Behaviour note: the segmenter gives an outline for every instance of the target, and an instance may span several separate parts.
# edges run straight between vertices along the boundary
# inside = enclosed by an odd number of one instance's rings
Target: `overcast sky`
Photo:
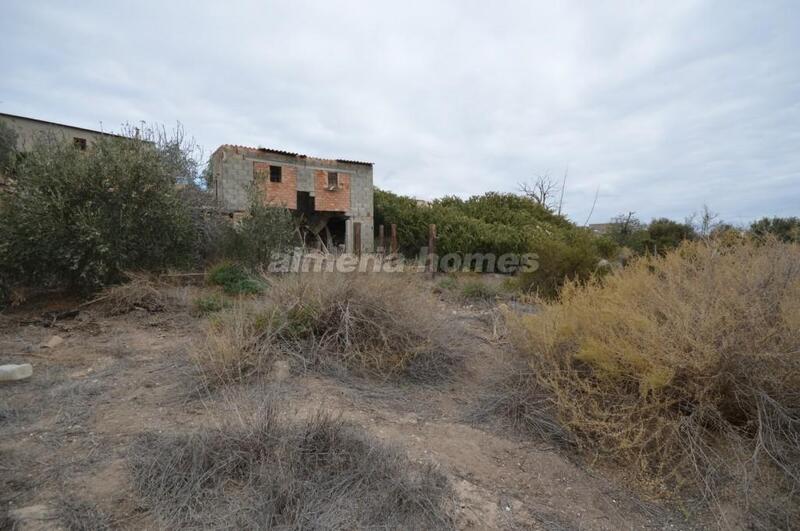
[[[339,1],[299,2],[45,2],[4,0],[0,13],[0,111],[93,128],[116,129],[124,122],[182,123],[209,154],[222,143],[269,147],[328,157],[374,161],[376,186],[425,199],[453,193],[463,197],[491,190],[515,192],[518,183],[548,172],[558,180],[569,167],[564,209],[573,220],[584,223],[599,190],[592,222],[602,222],[621,212],[634,211],[644,220],[661,215],[681,219],[706,203],[730,222],[741,223],[763,215],[800,215],[800,2],[722,1],[597,2]]]

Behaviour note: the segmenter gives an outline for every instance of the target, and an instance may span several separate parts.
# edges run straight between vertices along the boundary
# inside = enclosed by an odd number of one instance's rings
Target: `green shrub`
[[[251,277],[232,284],[226,285],[224,289],[226,293],[233,294],[246,295],[259,294],[263,293],[266,287],[265,283],[255,278]]]
[[[477,253],[492,253],[498,256],[507,253],[524,254],[528,248],[528,233],[531,229],[569,225],[563,218],[557,217],[526,199],[517,196],[491,193],[465,201],[455,198],[445,198],[434,202],[428,206],[419,206],[414,199],[375,189],[375,225],[397,223],[399,249],[402,254],[411,257],[417,256],[421,248],[428,245],[429,224],[437,224],[437,251],[440,256],[450,253],[472,254]],[[491,212],[494,206],[499,212]]]
[[[497,289],[479,280],[469,280],[462,284],[460,294],[463,299],[473,301],[485,301],[492,300],[499,294]]]
[[[658,218],[651,221],[649,225],[645,225],[631,214],[617,216],[612,222],[606,238],[621,246],[626,247],[637,254],[664,254],[670,250],[677,248],[682,242],[697,239],[697,234],[693,226],[689,223],[681,223],[665,218]],[[603,256],[607,259],[611,256]]]
[[[180,188],[177,193],[180,200],[190,210],[193,232],[193,244],[192,262],[196,269],[202,269],[208,265],[227,259],[235,259],[225,254],[235,237],[235,227],[228,215],[220,209],[213,194],[193,182]]]
[[[233,263],[224,263],[216,266],[209,271],[208,279],[211,284],[222,287],[225,293],[232,295],[238,295],[259,294],[263,293],[266,288],[266,283],[252,275],[243,264]]]
[[[194,307],[197,313],[204,315],[220,311],[231,306],[230,304],[226,299],[219,295],[215,294],[208,295],[199,297],[194,302]]]
[[[555,297],[565,282],[571,280],[585,283],[595,275],[601,275],[606,272],[605,268],[599,267],[602,254],[597,244],[598,239],[584,229],[574,229],[560,234],[546,235],[540,236],[533,245],[533,249],[537,256],[538,267],[535,271],[521,272],[518,276],[519,287],[525,291],[535,292],[544,297]]]
[[[618,256],[620,249],[619,245],[612,239],[604,235],[599,235],[597,236],[593,236],[593,245],[598,256],[604,259],[614,259]]]
[[[697,235],[693,227],[687,223],[679,223],[665,218],[653,219],[648,227],[649,239],[647,243],[648,250],[653,253],[663,255],[668,251],[677,248],[682,242],[695,239]]]
[[[222,251],[226,258],[239,261],[251,267],[262,266],[268,266],[273,259],[275,254],[289,251],[299,240],[295,222],[291,212],[286,208],[265,204],[253,192],[248,215],[238,225],[224,234],[225,240],[222,244]]]
[[[566,278],[585,280],[595,273],[600,259],[613,257],[618,251],[617,243],[611,238],[597,236],[585,229],[576,227],[563,217],[553,213],[530,198],[509,194],[489,193],[464,200],[454,197],[447,197],[434,201],[429,205],[419,206],[415,200],[376,189],[375,194],[375,225],[397,223],[399,250],[408,256],[416,256],[420,249],[428,244],[428,225],[437,225],[437,253],[441,256],[451,253],[463,255],[494,255],[535,253],[539,255],[539,271],[525,273],[520,282],[520,288],[554,296]],[[465,269],[477,269],[473,263],[466,265]]]
[[[18,136],[16,130],[3,122],[0,122],[0,174],[7,173],[11,171],[16,158],[16,147]]]
[[[262,200],[256,193],[252,193],[250,206],[246,217],[234,224],[225,213],[218,209],[213,195],[192,182],[178,191],[180,199],[191,209],[195,243],[193,256],[195,263],[201,267],[210,263],[223,260],[240,262],[252,268],[268,266],[276,253],[287,252],[300,241],[293,214],[286,208],[264,204]]]
[[[754,235],[762,238],[772,234],[784,242],[800,242],[800,218],[794,217],[781,218],[775,217],[773,218],[763,218],[755,222],[751,226],[751,230]]]
[[[514,277],[510,276],[503,279],[499,290],[507,294],[512,294],[521,290],[519,277]]]
[[[102,136],[88,151],[81,151],[68,144],[42,140],[15,165],[16,190],[3,198],[0,207],[0,270],[6,281],[41,286],[62,286],[87,291],[122,280],[124,270],[154,270],[185,264],[190,258],[193,240],[192,225],[188,209],[177,197],[175,187],[181,167],[173,147],[157,139],[152,142],[141,139]]]
[[[245,279],[250,277],[247,271],[241,264],[225,262],[217,265],[208,272],[208,279],[211,284],[222,286]]]
[[[433,207],[442,206],[451,208],[463,214],[490,224],[499,224],[517,228],[530,227],[545,224],[560,228],[568,228],[573,225],[564,217],[556,214],[530,198],[525,196],[507,193],[490,192],[477,196],[473,196],[466,200],[462,200],[456,197],[446,197],[433,202]]]
[[[458,286],[458,282],[455,277],[451,276],[446,276],[438,281],[437,286],[440,290],[447,291],[451,291],[457,289]]]

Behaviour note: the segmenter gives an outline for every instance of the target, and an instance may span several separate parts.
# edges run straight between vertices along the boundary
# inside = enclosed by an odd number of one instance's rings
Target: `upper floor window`
[[[270,182],[277,183],[282,182],[282,167],[278,166],[270,165],[269,170]]]
[[[339,184],[338,172],[329,171],[327,174],[327,185],[329,189],[333,189],[338,188]]]
[[[76,147],[81,150],[86,150],[87,146],[87,142],[86,138],[74,137],[73,142],[75,146]]]

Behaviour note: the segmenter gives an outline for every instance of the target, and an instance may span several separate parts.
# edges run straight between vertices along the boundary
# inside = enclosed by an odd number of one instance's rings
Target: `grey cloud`
[[[743,222],[761,215],[793,215],[800,203],[800,65],[796,59],[800,10],[794,2],[739,3],[690,1],[662,3],[452,2],[239,2],[7,3],[0,25],[6,53],[1,56],[0,111],[111,129],[125,121],[182,122],[209,152],[222,142],[261,145],[322,155],[375,161],[377,185],[402,193],[425,197],[478,194],[488,190],[513,191],[518,182],[549,170],[556,178],[569,166],[566,211],[575,221],[584,222],[597,189],[600,197],[592,221],[602,221],[622,211],[634,210],[644,219],[665,215],[680,219],[706,203],[732,221]]]

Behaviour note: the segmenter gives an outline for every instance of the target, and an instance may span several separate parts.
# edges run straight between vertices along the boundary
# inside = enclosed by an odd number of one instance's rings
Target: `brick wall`
[[[332,191],[328,190],[328,172],[324,170],[314,170],[315,184],[315,210],[322,211],[349,212],[350,208],[350,190],[351,178],[350,173],[338,172],[339,187]]]
[[[278,205],[293,209],[297,209],[297,168],[293,166],[288,166],[266,163],[268,162],[253,162],[253,172],[254,180],[265,202],[269,204]],[[281,182],[274,182],[270,181],[270,166],[281,166]]]

